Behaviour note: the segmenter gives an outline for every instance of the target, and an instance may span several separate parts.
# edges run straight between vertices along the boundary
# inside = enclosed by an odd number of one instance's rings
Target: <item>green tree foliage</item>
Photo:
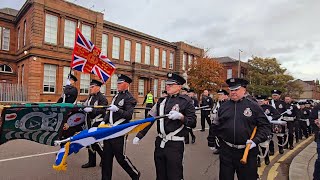
[[[199,58],[194,61],[187,73],[188,75],[188,83],[190,87],[195,89],[194,90],[198,93],[202,93],[201,92],[206,89],[211,91],[215,91],[219,89],[224,81],[222,76],[224,68],[223,67],[220,63],[214,60],[214,58],[204,57],[203,58]]]
[[[249,92],[250,92],[254,95],[261,94],[270,95],[271,90],[276,89],[280,90],[285,93],[287,92],[288,82],[291,82],[294,78],[290,75],[286,73],[287,69],[282,67],[281,68],[281,64],[277,62],[276,58],[269,58],[253,57],[253,59],[248,61],[249,66],[248,67],[248,79],[250,83],[250,85],[248,88]],[[302,88],[291,83],[290,90],[291,91],[287,93],[300,92]]]

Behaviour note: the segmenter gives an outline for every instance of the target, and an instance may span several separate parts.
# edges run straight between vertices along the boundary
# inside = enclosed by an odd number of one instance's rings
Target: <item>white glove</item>
[[[93,108],[91,107],[87,107],[83,109],[86,113],[88,113],[92,112]]]
[[[138,145],[140,140],[138,137],[135,137],[133,140],[133,144]]]
[[[272,116],[267,116],[267,119],[270,121],[272,121],[273,117],[272,119]]]
[[[292,113],[292,111],[291,110],[287,110],[286,114],[287,113],[289,115],[293,114]]]
[[[176,111],[173,111],[173,110],[169,112],[168,118],[174,120],[180,120],[184,117],[180,112]]]
[[[100,126],[101,126],[105,125],[105,121],[101,121],[99,125]]]
[[[217,149],[214,147],[209,147],[209,149],[213,151]]]
[[[110,107],[106,109],[112,111],[112,112],[116,112],[120,109],[118,107],[114,105],[110,105]]]
[[[69,79],[66,80],[66,85],[70,85],[71,83]]]
[[[256,147],[256,144],[251,140],[247,140],[246,143],[247,144],[251,144],[250,147],[251,150],[253,148]]]

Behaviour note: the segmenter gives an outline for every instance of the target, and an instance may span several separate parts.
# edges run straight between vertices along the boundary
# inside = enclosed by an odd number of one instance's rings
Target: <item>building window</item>
[[[194,56],[190,55],[188,57],[188,62],[189,68],[192,63],[193,57]]]
[[[92,30],[91,26],[90,26],[83,24],[82,25],[82,33],[85,37],[91,41]]]
[[[44,73],[43,88],[43,92],[46,93],[55,93],[56,83],[56,65],[44,64]]]
[[[158,79],[154,79],[153,93],[154,97],[158,97],[157,93],[158,91]]]
[[[24,85],[24,65],[22,65],[21,68],[21,85]]]
[[[182,68],[182,70],[186,70],[186,66],[187,54],[183,54]]]
[[[150,46],[145,46],[145,64],[150,65],[150,56],[151,54],[150,50]]]
[[[165,90],[165,80],[161,80],[161,88],[160,86],[161,92]]]
[[[50,14],[46,14],[45,29],[45,41],[46,43],[57,44],[57,38],[58,22],[58,17]]]
[[[7,50],[9,50],[10,40],[10,29],[4,27],[0,27],[0,49],[5,50],[9,51]]]
[[[158,68],[159,64],[159,50],[160,49],[156,48],[154,50],[154,66],[157,66]]]
[[[70,72],[70,67],[64,66],[63,69],[63,86],[67,85],[66,84],[66,80],[68,77]],[[74,71],[71,71],[71,75],[72,73],[74,76]]]
[[[135,62],[141,63],[141,44],[140,43],[136,43],[136,49],[135,58]]]
[[[113,41],[112,54],[112,58],[115,59],[120,59],[120,38],[118,37],[113,37]]]
[[[13,73],[12,68],[10,66],[3,64],[4,65],[0,65],[0,72],[9,73]]]
[[[23,46],[27,45],[26,44],[26,31],[27,25],[25,20],[24,22],[24,26],[23,39]]]
[[[166,68],[167,61],[166,52],[164,49],[162,52],[162,68]]]
[[[227,69],[227,79],[232,78],[232,69]]]
[[[138,96],[144,96],[144,79],[139,79],[138,86]]]
[[[107,50],[108,52],[108,35],[106,34],[102,34],[102,42],[101,51],[103,55],[107,56],[108,55]]]
[[[64,46],[72,48],[74,47],[75,35],[76,26],[76,22],[69,20],[65,19],[64,40]]]
[[[104,96],[106,93],[106,86],[107,85],[103,84],[100,89],[100,91]]]
[[[127,40],[125,40],[124,55],[124,60],[126,61],[130,61],[131,51],[131,41]]]
[[[84,74],[82,73],[80,77],[80,95],[87,95],[89,94],[90,78],[90,74]]]
[[[18,29],[17,42],[17,48],[19,51],[20,47],[20,26]]]
[[[111,78],[111,83],[110,94],[112,95],[116,95],[117,93],[117,75],[115,74],[113,74]]]
[[[173,69],[174,57],[174,53],[171,52],[170,55],[169,65],[169,69]]]

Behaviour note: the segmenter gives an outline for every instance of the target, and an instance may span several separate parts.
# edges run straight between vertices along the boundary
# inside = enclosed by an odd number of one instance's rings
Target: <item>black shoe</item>
[[[189,141],[185,141],[185,144],[189,144]]]
[[[83,165],[82,164],[81,168],[86,168],[95,167],[97,165],[92,163],[91,163],[87,163]]]
[[[288,148],[291,150],[295,147],[292,145]]]
[[[268,165],[270,164],[270,160],[269,157],[266,157],[265,160],[265,164]]]
[[[287,143],[284,147],[283,145],[283,149],[288,149],[288,145]]]
[[[282,154],[284,153],[284,151],[281,147],[281,149],[279,149],[279,153]]]
[[[102,167],[102,162],[101,160],[99,166]]]
[[[206,130],[204,129],[199,130],[202,132],[203,132]]]
[[[299,139],[296,139],[296,143],[299,143]]]
[[[191,141],[193,145],[195,142],[196,137],[194,135],[192,138],[192,141]]]
[[[270,151],[269,154],[269,156],[273,156],[274,155],[274,151]]]
[[[261,167],[261,163],[260,160],[257,160],[257,167]]]

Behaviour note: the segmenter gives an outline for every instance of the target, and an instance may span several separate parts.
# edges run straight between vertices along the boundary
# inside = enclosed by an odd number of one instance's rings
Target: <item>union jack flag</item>
[[[72,57],[71,68],[84,73],[89,73],[97,75],[103,82],[106,82],[110,76],[114,73],[116,67],[115,66],[106,56],[102,54],[100,49],[95,46],[90,40],[83,36],[83,35],[77,27],[75,44]]]

